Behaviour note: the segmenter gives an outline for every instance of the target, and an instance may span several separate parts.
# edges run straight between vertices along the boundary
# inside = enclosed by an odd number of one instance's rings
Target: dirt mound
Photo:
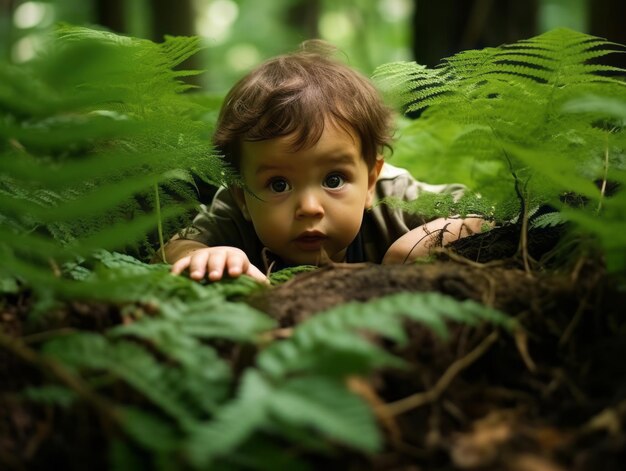
[[[576,275],[529,274],[517,267],[447,261],[422,265],[334,265],[301,275],[267,293],[256,294],[249,302],[278,318],[283,328],[288,328],[332,306],[350,301],[364,301],[402,291],[438,291],[461,300],[472,299],[496,308],[518,319],[522,328],[513,334],[496,332],[487,327],[451,326],[451,340],[443,342],[427,329],[417,325],[407,326],[410,340],[406,347],[387,346],[411,365],[407,371],[386,371],[369,378],[355,378],[351,386],[373,405],[388,436],[388,451],[368,461],[354,456],[340,462],[344,469],[449,469],[540,470],[553,471],[564,470],[621,469],[626,460],[626,365],[620,359],[626,358],[626,324],[623,314],[626,298],[596,266],[581,266]]]

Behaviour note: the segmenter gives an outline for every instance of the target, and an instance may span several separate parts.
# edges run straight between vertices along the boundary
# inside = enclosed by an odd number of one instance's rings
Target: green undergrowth
[[[489,307],[435,293],[400,293],[361,303],[349,303],[327,310],[294,327],[286,338],[277,340],[275,319],[244,302],[254,292],[272,289],[246,277],[209,284],[170,274],[167,264],[145,264],[162,238],[189,223],[203,181],[213,187],[237,181],[213,150],[209,139],[219,99],[191,95],[181,79],[192,72],[175,68],[199,49],[199,38],[167,38],[162,44],[66,25],[58,29],[38,57],[23,65],[0,66],[0,308],[18,319],[23,337],[13,337],[0,330],[0,347],[21,362],[12,374],[19,375],[26,363],[40,372],[37,382],[16,392],[24,403],[46,404],[68,417],[85,410],[102,425],[96,445],[113,469],[205,469],[310,469],[310,457],[331,458],[347,450],[369,456],[383,449],[384,441],[372,407],[347,387],[346,378],[369,375],[383,368],[407,368],[406,363],[381,345],[407,345],[406,322],[416,323],[445,340],[451,324],[489,324],[506,331],[516,328],[513,320]],[[470,188],[463,200],[427,196],[402,207],[431,216],[474,213],[499,221],[523,221],[534,207],[548,204],[559,210],[532,221],[537,227],[573,223],[573,234],[602,256],[615,275],[626,268],[626,233],[620,229],[626,216],[623,125],[626,118],[624,82],[612,75],[623,71],[587,63],[620,46],[571,31],[560,30],[512,45],[455,55],[433,71],[411,63],[381,66],[376,78],[408,111],[394,159],[424,180],[419,168],[430,168],[434,180],[452,176]],[[69,312],[77,304],[91,306],[90,317],[103,316],[103,329],[55,328],[59,312]],[[272,284],[281,284],[309,266],[273,274]]]
[[[454,202],[450,195],[425,195],[412,202],[389,201],[408,211],[435,216],[477,214],[501,224],[513,221],[522,222],[539,206],[561,212],[551,220],[571,221],[565,258],[571,260],[584,252],[602,253],[610,270],[623,276],[626,271],[626,235],[621,228],[626,217],[626,80],[626,70],[604,64],[607,55],[625,53],[624,46],[567,29],[557,29],[539,36],[494,48],[464,51],[445,59],[433,69],[411,62],[384,64],[375,71],[374,78],[396,106],[413,119],[403,120],[392,162],[407,168],[420,179],[435,183],[459,182],[469,187],[464,197]],[[572,251],[571,239],[578,239],[577,250]]]
[[[384,444],[373,411],[364,399],[347,389],[346,379],[355,375],[365,376],[381,368],[406,368],[408,364],[372,341],[372,335],[401,347],[408,341],[404,328],[407,320],[423,325],[445,340],[450,322],[474,325],[487,322],[506,330],[514,329],[514,321],[498,311],[470,301],[461,301],[436,293],[399,293],[365,303],[349,303],[332,308],[297,326],[289,338],[273,342],[270,331],[278,326],[272,318],[241,301],[252,292],[268,289],[246,277],[212,284],[200,284],[182,276],[172,276],[165,265],[146,265],[127,255],[100,251],[94,266],[70,269],[79,277],[71,298],[120,304],[123,322],[102,332],[84,331],[64,332],[42,343],[35,353],[47,379],[42,386],[27,387],[21,394],[24,400],[53,405],[69,412],[81,400],[92,406],[96,415],[114,425],[109,431],[111,465],[116,469],[131,469],[134,458],[149,453],[152,467],[164,462],[163,469],[224,469],[233,468],[272,469],[277,466],[308,470],[306,455],[332,456],[345,448],[368,454],[379,452]],[[223,349],[246,349],[253,352],[253,361],[242,367],[223,355]],[[113,395],[121,384],[135,391],[143,400],[129,394],[127,399]],[[283,446],[295,447],[299,452],[285,457]],[[8,339],[0,333],[0,345],[10,348]],[[281,280],[290,274],[282,272]]]

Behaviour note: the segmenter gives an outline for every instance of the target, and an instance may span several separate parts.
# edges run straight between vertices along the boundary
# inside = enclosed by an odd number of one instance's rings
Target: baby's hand
[[[210,281],[217,281],[221,279],[226,272],[229,277],[236,278],[243,274],[250,276],[259,281],[267,283],[268,279],[257,267],[251,264],[246,254],[241,250],[237,248],[226,246],[219,246],[217,247],[209,247],[196,250],[176,261],[171,268],[171,273],[176,274],[182,273],[185,269],[189,269],[190,277],[195,280],[202,280],[206,275]]]

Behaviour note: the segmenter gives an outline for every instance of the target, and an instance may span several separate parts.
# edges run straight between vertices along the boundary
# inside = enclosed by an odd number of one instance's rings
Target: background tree
[[[413,50],[416,61],[429,66],[435,66],[440,60],[462,50],[482,48],[488,46],[497,46],[504,43],[510,43],[533,36],[536,32],[538,0],[517,1],[513,0],[470,0],[466,1],[450,0],[440,0],[436,2],[425,0],[415,0],[415,6],[412,23],[413,29]]]
[[[114,32],[159,41],[166,35],[200,35],[206,49],[191,62],[182,67],[207,70],[205,74],[194,78],[204,91],[222,95],[238,78],[267,57],[293,50],[304,39],[320,37],[338,46],[351,65],[367,74],[383,63],[399,60],[413,60],[431,66],[459,51],[509,43],[558,27],[565,27],[599,36],[618,43],[626,43],[622,20],[626,15],[626,4],[620,0],[531,0],[521,2],[512,0],[348,0],[275,0],[268,2],[253,0],[183,0],[174,2],[165,0],[0,0],[0,56],[15,62],[22,62],[32,57],[44,32],[56,23],[100,25]],[[614,64],[623,66],[626,56],[615,55]]]
[[[589,23],[589,33],[609,40],[621,44],[626,44],[626,29],[624,26],[624,18],[626,18],[626,3],[622,0],[596,0],[590,2]],[[623,54],[614,54],[610,59],[610,64],[622,68],[626,67],[626,56]]]

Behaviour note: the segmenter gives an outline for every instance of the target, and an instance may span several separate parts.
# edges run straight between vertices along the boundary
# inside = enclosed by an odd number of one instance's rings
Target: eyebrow
[[[281,166],[275,165],[270,165],[262,164],[264,165],[260,165],[257,169],[256,168],[255,175],[263,174],[261,173],[272,171],[281,170],[285,167]]]
[[[349,153],[345,153],[340,153],[335,155],[331,155],[327,160],[332,163],[337,164],[353,164],[355,160],[354,159],[353,155]]]
[[[339,165],[354,164],[354,158],[350,153],[341,153],[324,158],[324,163],[329,163],[333,165]],[[255,175],[258,175],[267,172],[279,171],[285,169],[285,166],[281,165],[262,164],[255,170]]]

